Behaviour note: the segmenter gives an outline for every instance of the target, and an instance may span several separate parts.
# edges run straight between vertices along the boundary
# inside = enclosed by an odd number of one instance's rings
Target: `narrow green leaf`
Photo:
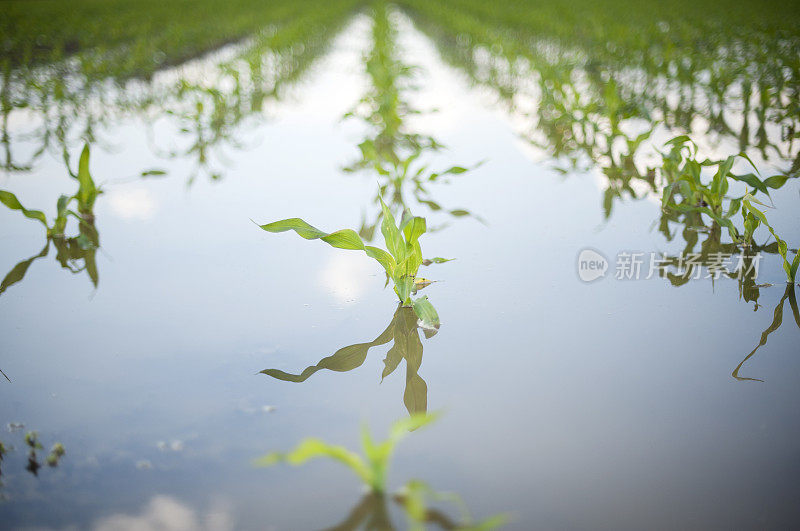
[[[405,407],[410,414],[426,413],[427,409],[427,383],[415,372],[408,371],[403,399]]]
[[[414,277],[406,275],[397,276],[397,273],[393,278],[396,292],[401,302],[404,306],[408,305],[411,292],[413,290],[414,282]],[[405,264],[398,264],[398,269],[399,269]]]
[[[78,175],[79,189],[76,195],[80,205],[80,210],[92,210],[97,194],[97,189],[90,174],[89,167],[90,148],[87,142],[82,151],[79,161]]]
[[[423,260],[423,261],[422,265],[426,265],[427,266],[433,264],[438,264],[445,263],[456,259],[452,258],[449,258],[435,257],[434,258],[428,259]]]
[[[382,249],[371,246],[365,246],[364,249],[367,255],[379,262],[390,277],[395,274],[396,263],[392,255]]]
[[[350,229],[344,229],[321,237],[320,239],[325,242],[334,247],[349,250],[364,250],[365,248],[364,244],[357,232]]]
[[[769,196],[769,192],[765,182],[762,182],[755,174],[735,175],[731,174],[730,177],[735,180],[743,182],[747,184],[753,188]]]
[[[415,413],[406,418],[401,419],[393,423],[390,430],[389,441],[395,444],[405,437],[411,432],[428,425],[436,420],[440,417],[440,413]]]
[[[383,214],[383,218],[381,226],[381,231],[388,249],[395,259],[398,264],[405,259],[405,244],[400,231],[396,225],[394,217],[382,198],[379,198]]]
[[[12,210],[20,210],[24,216],[30,219],[34,219],[40,221],[47,228],[47,222],[45,214],[43,212],[36,210],[29,210],[22,206],[18,199],[13,193],[1,190],[0,191],[0,202]]]
[[[765,186],[769,188],[776,189],[781,188],[790,178],[794,178],[787,175],[776,175],[768,178],[764,181]]]
[[[412,217],[406,225],[403,230],[406,242],[413,244],[417,242],[420,236],[426,232],[427,228],[425,218],[421,217]]]
[[[163,170],[157,169],[152,169],[150,170],[142,171],[141,176],[144,177],[163,176],[167,174],[167,172]]]
[[[360,456],[341,446],[330,445],[318,439],[311,438],[303,440],[294,450],[287,453],[271,453],[255,461],[255,466],[271,466],[278,463],[283,462],[293,465],[300,465],[311,459],[322,457],[329,457],[345,465],[358,475],[364,482],[371,483],[372,479],[371,472]]]
[[[308,240],[318,239],[328,234],[323,231],[312,226],[300,218],[292,218],[258,226],[263,230],[274,233],[278,233],[293,230],[301,237]]]
[[[416,314],[425,326],[436,328],[440,326],[439,316],[435,309],[426,296],[422,296],[412,302],[412,306]]]
[[[11,286],[21,281],[24,277],[31,264],[37,259],[45,256],[48,254],[50,241],[48,240],[45,246],[40,253],[32,257],[22,261],[15,265],[9,273],[5,276],[0,284],[0,295]]]

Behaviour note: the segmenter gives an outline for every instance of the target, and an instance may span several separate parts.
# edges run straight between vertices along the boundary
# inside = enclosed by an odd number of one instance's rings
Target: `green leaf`
[[[381,375],[381,380],[385,379],[388,376],[395,370],[403,359],[403,354],[400,348],[396,345],[389,349],[386,356],[383,361],[384,363],[384,368]]]
[[[319,457],[327,457],[340,462],[356,473],[365,484],[369,485],[373,492],[382,493],[385,489],[387,472],[390,458],[398,441],[405,437],[409,432],[428,424],[438,417],[434,415],[414,414],[408,418],[399,420],[392,425],[388,439],[378,444],[373,441],[366,427],[362,427],[361,435],[362,443],[367,460],[341,446],[331,445],[315,438],[308,438],[303,441],[293,450],[287,453],[274,452],[266,455],[254,461],[255,466],[271,466],[278,463],[285,462],[294,465],[300,465],[311,459]]]
[[[325,369],[337,372],[346,372],[361,366],[364,362],[369,350],[373,347],[385,344],[392,340],[395,324],[394,318],[387,328],[373,341],[366,343],[360,343],[341,348],[332,355],[322,359],[316,365],[308,367],[298,375],[291,374],[275,369],[267,369],[259,372],[277,379],[298,383],[303,382],[319,370]]]
[[[409,298],[414,286],[414,277],[406,275],[396,275],[392,277],[395,284],[395,290],[401,302],[404,306],[408,306],[410,303]],[[402,266],[398,263],[398,267]]]
[[[764,181],[764,185],[768,188],[777,189],[781,188],[791,177],[787,175],[776,175],[768,178]]]
[[[308,367],[298,375],[291,374],[275,369],[267,369],[259,372],[280,380],[298,383],[303,382],[319,370],[325,369],[337,372],[346,372],[355,369],[363,364],[370,348],[388,342],[389,338],[380,343],[373,342],[356,344],[341,348],[332,355],[321,360],[316,365]]]
[[[281,462],[285,462],[292,465],[300,465],[311,459],[322,457],[328,457],[342,463],[353,471],[366,483],[372,483],[372,473],[361,457],[341,446],[330,445],[316,438],[308,438],[303,441],[293,450],[285,454],[277,452],[265,455],[254,462],[256,466],[268,467]]]
[[[754,378],[739,376],[739,372],[743,366],[762,346],[766,345],[769,335],[779,329],[782,323],[783,317],[783,309],[785,301],[789,299],[793,312],[796,308],[796,302],[792,304],[795,298],[793,284],[788,284],[784,294],[774,309],[773,320],[766,330],[763,331],[758,344],[739,364],[732,373],[733,377],[738,380],[759,381],[764,381]],[[800,320],[795,313],[795,317],[800,327]]]
[[[420,236],[426,232],[427,228],[425,218],[421,217],[412,217],[406,224],[403,230],[406,242],[412,245],[417,242]]]
[[[379,262],[388,274],[390,277],[395,273],[396,263],[392,255],[382,249],[371,246],[365,246],[364,249],[367,255]]]
[[[163,176],[167,174],[167,172],[163,170],[157,169],[152,169],[150,170],[142,171],[141,176],[144,177]]]
[[[334,247],[349,250],[364,250],[365,246],[358,233],[350,229],[343,229],[319,238],[323,241]]]
[[[21,281],[24,277],[31,264],[37,259],[45,256],[48,254],[50,241],[48,240],[45,246],[39,254],[18,263],[12,269],[4,278],[0,284],[0,295],[11,286]]]
[[[408,209],[404,209],[402,214],[401,221],[399,227],[399,228],[402,232],[408,224],[409,223],[414,219],[414,217]]]
[[[504,514],[498,514],[500,515],[495,515],[475,524],[461,528],[465,531],[490,531],[505,526],[510,520],[509,516]]]
[[[412,306],[416,314],[425,326],[433,328],[438,328],[440,325],[439,316],[435,309],[426,296],[422,296],[412,302]]]
[[[80,206],[80,210],[85,211],[92,209],[98,192],[89,171],[89,161],[90,151],[89,144],[85,143],[79,161],[78,175],[77,176],[79,183],[79,189],[76,195]]]
[[[743,182],[747,184],[753,188],[769,196],[769,192],[765,182],[762,182],[755,174],[737,175],[732,174],[729,176],[735,180]]]
[[[429,266],[427,265],[445,263],[456,259],[452,258],[449,258],[435,257],[434,258],[428,259],[423,260],[422,265]]]
[[[403,399],[407,411],[411,414],[425,413],[427,410],[427,383],[415,372],[409,372],[407,375]]]
[[[764,224],[775,239],[778,245],[778,252],[783,260],[783,267],[788,281],[793,283],[795,281],[798,268],[800,265],[800,255],[796,255],[791,263],[788,258],[788,246],[785,241],[780,238],[767,220],[766,216],[763,212],[751,205],[752,202],[767,206],[754,198],[750,194],[746,194],[743,200],[743,208],[745,209]],[[750,229],[748,234],[752,234],[754,227]]]
[[[293,230],[301,237],[308,240],[318,239],[328,234],[312,226],[299,218],[291,218],[259,226],[263,230],[274,233],[278,233]]]
[[[22,206],[18,199],[13,193],[1,190],[0,191],[0,202],[12,210],[20,210],[24,216],[30,219],[34,219],[40,221],[47,228],[47,222],[45,214],[43,212],[36,210],[29,210]]]
[[[440,417],[440,413],[415,413],[406,418],[401,419],[393,423],[390,430],[389,441],[395,444],[405,437],[411,432],[428,425],[435,421]]]
[[[427,180],[434,182],[440,177],[446,175],[458,175],[469,171],[467,168],[459,166],[453,166],[443,171],[430,174]]]
[[[381,231],[385,241],[387,248],[398,264],[402,262],[406,258],[405,253],[405,243],[401,233],[395,223],[394,217],[382,198],[379,197],[383,214],[383,218],[381,226]]]

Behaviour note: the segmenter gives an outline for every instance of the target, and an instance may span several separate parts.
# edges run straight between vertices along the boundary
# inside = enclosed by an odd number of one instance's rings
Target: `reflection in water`
[[[218,180],[223,174],[216,160],[224,157],[220,149],[244,147],[240,137],[248,122],[262,118],[268,102],[276,101],[323,54],[356,5],[356,0],[330,3],[316,0],[309,4],[259,6],[255,16],[246,5],[225,5],[223,23],[216,16],[187,21],[184,10],[167,9],[166,17],[181,19],[172,35],[163,35],[149,24],[163,27],[163,20],[147,17],[148,23],[134,22],[114,29],[125,34],[119,43],[72,43],[63,35],[73,30],[77,39],[85,38],[85,27],[54,28],[45,38],[55,40],[44,46],[31,40],[41,33],[27,34],[23,28],[9,28],[9,33],[19,38],[13,44],[25,48],[2,56],[0,74],[1,136],[4,153],[2,168],[9,172],[28,172],[45,152],[68,153],[78,142],[103,143],[98,134],[106,126],[129,117],[141,117],[150,132],[153,149],[159,155],[193,160],[195,168],[189,175],[190,183],[199,172]],[[197,61],[158,76],[155,71],[198,55],[225,32],[233,35],[219,45],[240,40],[206,61]],[[24,116],[29,128],[12,127],[17,115]],[[9,61],[32,55],[37,60],[14,65]],[[167,127],[171,134],[166,142],[155,126]],[[52,26],[55,18],[43,17],[35,23]],[[19,161],[15,152],[32,153],[27,160]],[[12,14],[29,22],[36,14]],[[91,16],[92,23],[102,23],[102,17]],[[210,25],[200,34],[196,31],[204,24]],[[102,35],[110,36],[104,26]]]
[[[326,529],[330,531],[383,530],[393,531],[397,529],[415,529],[422,530],[431,527],[447,530],[489,530],[501,527],[507,519],[503,516],[497,516],[473,525],[469,512],[464,512],[460,499],[454,495],[443,495],[431,492],[429,488],[421,482],[412,480],[400,491],[390,496],[371,492],[364,495],[361,499],[351,510],[343,521]],[[442,511],[424,506],[423,491],[440,499],[445,497],[460,506],[465,517],[462,522],[455,520]],[[389,508],[390,500],[405,513],[409,521],[406,527],[395,525],[392,521]]]
[[[367,125],[371,132],[358,146],[361,158],[344,169],[348,172],[368,170],[371,177],[379,179],[379,190],[373,202],[377,205],[381,196],[388,201],[392,210],[396,214],[412,207],[411,198],[416,202],[412,209],[416,212],[423,206],[430,211],[446,213],[454,218],[473,215],[463,208],[449,209],[443,207],[433,199],[428,188],[430,184],[469,171],[464,166],[455,166],[436,172],[424,165],[424,155],[440,151],[444,147],[432,136],[411,131],[407,122],[409,117],[423,113],[408,102],[408,93],[416,89],[414,82],[420,68],[403,63],[397,41],[396,14],[383,2],[374,2],[371,7],[372,22],[371,47],[364,57],[364,63],[369,82],[369,89],[354,108],[345,117],[357,117]],[[382,213],[378,209],[371,222],[364,218],[359,233],[363,238],[371,242]]]
[[[666,184],[661,177],[660,142],[677,134],[687,134],[711,144],[704,149],[711,152],[719,146],[733,153],[740,151],[780,164],[789,176],[800,173],[800,107],[796,104],[800,91],[800,65],[796,60],[800,37],[785,29],[786,22],[762,9],[752,14],[759,22],[744,24],[735,10],[713,8],[703,17],[687,18],[681,8],[635,5],[623,2],[565,7],[561,2],[512,4],[489,5],[472,0],[421,1],[407,0],[403,3],[418,28],[435,42],[443,60],[466,75],[474,84],[489,88],[524,125],[523,138],[561,164],[561,169],[598,169],[605,183],[603,206],[606,218],[610,217],[615,201],[655,196]],[[668,222],[690,221],[687,227],[705,225],[699,214],[686,216],[666,211],[660,220],[663,233]],[[682,232],[690,248],[697,241],[697,234],[690,228]]]
[[[748,25],[724,7],[710,6],[701,18],[669,5],[634,5],[630,2],[533,2],[486,3],[479,0],[400,0],[395,8],[373,1],[366,8],[372,22],[371,38],[364,62],[369,88],[348,116],[362,121],[369,130],[359,146],[360,157],[344,171],[363,172],[379,182],[373,211],[365,215],[358,233],[371,242],[384,214],[377,208],[383,196],[394,213],[423,209],[457,218],[473,215],[463,208],[445,208],[433,199],[431,186],[469,171],[460,164],[434,172],[426,162],[443,149],[435,137],[415,131],[410,123],[421,111],[409,103],[420,69],[402,59],[396,15],[404,11],[436,45],[442,58],[478,85],[492,91],[523,126],[523,138],[566,171],[592,169],[603,176],[603,214],[610,219],[618,202],[659,196],[680,180],[687,183],[690,192],[677,192],[662,204],[658,228],[668,242],[682,239],[683,253],[664,256],[662,276],[675,286],[685,285],[704,265],[738,281],[741,298],[759,308],[760,289],[753,266],[758,253],[784,254],[777,242],[756,243],[744,217],[744,240],[724,241],[732,216],[743,211],[743,199],[703,183],[699,173],[723,162],[681,161],[682,168],[697,169],[693,179],[669,178],[663,141],[679,133],[702,141],[709,157],[742,151],[761,163],[775,163],[788,178],[800,174],[800,64],[797,60],[800,38],[774,15],[758,12]],[[88,172],[89,145],[102,149],[119,123],[135,119],[144,123],[153,153],[187,163],[189,184],[199,176],[222,180],[230,153],[249,147],[247,134],[326,51],[349,17],[366,6],[357,0],[252,4],[236,0],[208,16],[211,0],[190,0],[197,10],[177,8],[175,3],[146,0],[146,7],[123,10],[116,18],[103,10],[120,8],[116,1],[94,6],[106,15],[68,17],[71,6],[14,2],[0,22],[0,135],[2,169],[8,174],[33,172],[48,154],[64,158],[85,142],[77,174],[78,192],[57,199],[55,220],[49,221],[40,210],[28,210],[12,192],[1,193],[3,205],[43,224],[46,240],[41,252],[19,262],[1,281],[0,294],[23,279],[32,263],[55,250],[57,263],[75,274],[85,271],[94,286],[100,281],[94,257],[100,245],[93,204],[100,193]],[[276,379],[301,383],[323,368],[344,373],[362,365],[370,349],[390,343],[381,377],[389,377],[405,359],[404,405],[412,418],[427,411],[427,385],[420,375],[423,349],[417,313],[399,306],[387,328],[372,341],[345,347],[296,375],[270,368],[261,372]],[[427,507],[426,499],[441,499],[421,482],[410,482],[401,494],[385,495],[385,459],[373,474],[372,489],[335,529],[392,529],[391,502],[399,505],[414,527],[428,523],[447,529],[471,527],[468,517],[458,521]],[[205,520],[171,499],[155,498],[140,516],[115,515],[97,524],[98,529],[151,528],[202,528]],[[732,372],[737,380],[754,380],[738,373],[781,325],[786,299],[800,328],[794,284],[789,284],[756,348]],[[28,434],[28,471],[35,475],[43,465],[38,437]],[[347,451],[325,447],[329,456],[353,463]],[[724,256],[741,256],[736,268],[721,270]],[[382,453],[385,447],[369,440],[364,453]],[[64,450],[55,446],[44,462],[57,462]],[[418,279],[405,275],[405,296]],[[762,191],[749,177],[741,180],[756,193]],[[141,179],[165,173],[161,170],[143,170]],[[699,263],[683,263],[689,253],[699,256]],[[0,442],[0,461],[9,452]],[[226,519],[218,527],[233,527]]]
[[[299,374],[291,374],[275,369],[267,369],[260,372],[280,380],[299,383],[305,381],[315,373],[323,369],[339,372],[347,372],[361,366],[364,362],[371,348],[393,342],[384,360],[384,368],[381,376],[381,380],[392,374],[405,359],[406,379],[403,401],[409,414],[422,413],[427,412],[427,384],[418,373],[422,362],[423,347],[419,332],[420,328],[416,314],[412,308],[398,306],[388,327],[372,341],[365,343],[359,343],[338,349],[334,354],[319,361],[316,365],[308,367]],[[436,329],[422,328],[426,338],[433,337]]]
[[[40,453],[45,449],[42,444],[36,431],[28,431],[23,438],[23,443],[28,450],[27,459],[25,470],[34,476],[39,476],[39,471],[45,464],[49,467],[53,468],[57,467],[66,453],[64,446],[59,442],[54,443],[49,451],[41,462]],[[3,461],[10,452],[14,450],[14,446],[6,445],[0,440],[0,489],[3,487],[2,476]],[[18,426],[21,430],[22,425],[15,425],[12,432],[19,431]],[[1,489],[0,491],[0,500],[4,499]]]
[[[229,508],[222,506],[207,509],[203,513],[169,496],[154,496],[138,515],[133,515],[120,513],[108,516],[97,521],[91,527],[92,531],[231,531],[236,529],[235,520]]]
[[[513,111],[532,121],[526,137],[554,157],[567,159],[570,163],[598,165],[609,180],[605,206],[624,194],[635,198],[634,182],[652,189],[651,178],[637,156],[648,138],[662,127],[672,136],[681,132],[733,141],[740,151],[749,150],[764,157],[777,156],[791,164],[792,172],[800,170],[800,154],[797,143],[800,111],[796,103],[800,88],[800,66],[797,62],[798,35],[786,31],[787,22],[776,11],[762,10],[748,15],[766,19],[742,26],[741,14],[727,9],[712,9],[703,17],[686,17],[682,10],[666,4],[650,6],[620,2],[604,5],[581,2],[581,7],[571,7],[567,17],[560,2],[528,3],[522,11],[517,4],[489,5],[472,0],[447,0],[440,2],[404,1],[416,25],[435,42],[444,60],[466,74],[473,82],[491,88]]]
[[[733,377],[740,381],[764,381],[759,379],[740,376],[739,372],[745,363],[756,354],[759,349],[767,343],[769,335],[776,331],[782,325],[784,304],[787,298],[796,324],[800,330],[800,311],[798,307],[795,290],[795,285],[789,282],[784,293],[774,310],[773,321],[769,326],[762,334],[759,343],[739,364],[732,373]]]
[[[757,302],[758,288],[753,275],[740,275],[757,253],[780,254],[777,243],[760,244],[735,238],[729,243],[722,242],[722,229],[742,207],[742,198],[727,197],[725,190],[715,190],[720,209],[708,205],[698,189],[712,190],[700,181],[701,169],[717,165],[726,176],[751,186],[753,194],[780,187],[800,172],[800,108],[796,104],[800,90],[800,64],[795,60],[800,38],[783,30],[783,21],[759,12],[759,24],[743,28],[733,13],[717,9],[707,17],[688,19],[679,10],[657,7],[657,16],[648,9],[619,2],[608,5],[584,5],[565,18],[557,3],[529,5],[523,10],[511,4],[489,6],[473,0],[449,0],[434,3],[409,0],[403,2],[417,27],[435,42],[442,59],[465,74],[474,84],[489,88],[524,125],[523,137],[569,169],[597,169],[604,177],[603,207],[606,218],[610,218],[615,201],[659,196],[679,179],[694,192],[664,203],[658,225],[667,242],[679,235],[686,241],[682,256],[696,254],[701,263],[715,265],[713,257],[739,255],[745,257],[737,271],[724,273],[738,279],[743,300]],[[704,151],[736,150],[780,164],[786,174],[762,180],[758,176],[730,174],[732,159],[712,163],[695,159],[696,149],[683,161],[688,140],[670,145],[663,155],[660,142],[679,133],[705,140]],[[660,272],[675,286],[686,284],[695,274],[694,265],[685,266],[679,256],[665,257],[664,264],[678,266],[679,272]],[[682,172],[677,178],[670,172],[670,163]],[[731,202],[727,210],[721,211],[722,199]],[[697,249],[701,233],[708,235]]]
[[[96,288],[99,280],[95,254],[99,248],[99,234],[95,226],[94,207],[96,199],[101,192],[96,186],[89,171],[89,147],[87,143],[81,154],[77,173],[69,173],[78,183],[78,190],[73,196],[61,195],[57,201],[55,218],[50,225],[44,213],[38,210],[29,210],[23,206],[13,193],[0,190],[0,202],[12,210],[18,210],[27,218],[39,221],[44,226],[46,237],[45,246],[39,253],[18,263],[4,278],[0,284],[0,295],[12,285],[22,280],[33,262],[48,255],[51,243],[56,248],[56,259],[61,267],[75,274],[85,271]],[[78,235],[69,237],[65,235],[70,218],[78,221]],[[74,202],[77,206],[77,212],[71,208]]]

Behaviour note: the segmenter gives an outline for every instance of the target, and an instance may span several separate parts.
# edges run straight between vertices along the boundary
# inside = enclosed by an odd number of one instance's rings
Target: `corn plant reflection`
[[[419,374],[423,358],[423,346],[419,331],[419,319],[412,309],[399,306],[395,312],[389,325],[374,340],[364,343],[358,343],[341,348],[332,355],[322,359],[315,365],[308,367],[298,374],[292,374],[276,369],[267,369],[260,372],[282,381],[300,383],[305,381],[320,370],[328,370],[336,372],[347,372],[359,367],[364,363],[370,349],[390,343],[392,344],[384,359],[384,366],[381,376],[381,381],[392,374],[404,360],[405,362],[405,386],[403,401],[409,414],[423,413],[427,411],[427,384]],[[422,328],[425,337],[429,338],[436,334],[436,329]]]
[[[580,0],[577,5],[556,1],[490,5],[474,0],[443,0],[439,2],[405,0],[401,3],[418,28],[435,43],[443,60],[465,74],[474,84],[489,88],[523,124],[522,136],[551,158],[562,161],[564,170],[598,168],[608,180],[603,202],[606,217],[610,216],[615,200],[636,199],[657,191],[651,164],[660,161],[653,141],[665,135],[691,134],[738,146],[738,150],[780,161],[790,175],[800,171],[800,126],[800,108],[795,103],[800,92],[800,67],[795,59],[800,36],[781,12],[754,8],[746,20],[713,2],[703,2],[704,16],[687,19],[681,10],[662,5],[645,7],[634,3],[595,4]]]
[[[4,154],[2,168],[9,172],[30,172],[45,152],[68,153],[78,141],[100,145],[106,127],[123,119],[140,117],[151,139],[152,148],[158,155],[195,161],[188,178],[190,183],[201,173],[212,179],[222,178],[225,148],[241,149],[243,132],[249,122],[262,119],[267,105],[280,100],[285,89],[297,81],[324,52],[358,3],[354,0],[333,3],[316,0],[299,4],[276,2],[253,9],[247,0],[224,5],[225,9],[207,10],[217,0],[192,0],[199,10],[187,17],[186,7],[177,10],[161,4],[151,11],[143,8],[119,11],[104,5],[87,20],[68,15],[66,21],[44,15],[54,6],[41,10],[26,3],[10,2],[9,17],[0,22],[4,35],[14,35],[10,48],[0,50],[0,140]],[[156,134],[155,124],[166,125],[180,141],[172,147]],[[185,65],[188,61],[224,45],[231,45],[220,53]],[[166,75],[156,75],[171,65],[182,65]],[[14,117],[26,114],[25,129]],[[18,152],[30,153],[25,160],[18,160]],[[96,31],[86,33],[88,21]],[[155,12],[162,13],[163,19],[153,18]],[[34,32],[28,24],[40,25]]]
[[[367,171],[379,179],[379,191],[374,201],[377,206],[379,196],[386,198],[395,214],[412,207],[411,200],[415,201],[414,210],[425,207],[432,213],[445,213],[454,218],[475,216],[463,208],[445,208],[433,199],[429,187],[432,183],[468,172],[467,167],[456,165],[440,171],[433,171],[424,163],[425,155],[439,152],[444,146],[432,136],[415,132],[409,128],[408,117],[424,113],[409,103],[409,93],[416,90],[415,81],[420,68],[403,62],[397,40],[396,13],[382,1],[372,2],[370,10],[372,21],[371,46],[363,61],[369,82],[368,90],[354,108],[344,118],[359,118],[372,131],[358,146],[361,157],[343,169],[347,172]],[[370,221],[365,214],[359,233],[365,240],[372,240],[381,216],[379,209]],[[430,227],[431,232],[438,227]]]
[[[762,346],[766,345],[768,338],[771,334],[779,329],[783,322],[783,311],[785,303],[788,299],[792,314],[797,327],[800,329],[800,312],[797,301],[794,283],[789,283],[786,287],[785,292],[775,307],[773,314],[773,321],[764,331],[761,336],[758,344],[739,364],[732,373],[732,376],[739,381],[764,381],[759,379],[741,376],[738,374],[742,368],[756,353]]]
[[[62,195],[57,201],[55,217],[51,224],[41,210],[32,210],[25,208],[14,194],[0,190],[0,203],[12,210],[19,211],[27,218],[38,221],[42,224],[45,230],[46,242],[42,250],[37,254],[20,262],[5,276],[0,284],[0,296],[10,287],[23,280],[31,264],[35,261],[48,255],[51,243],[56,250],[56,261],[64,268],[75,274],[85,271],[96,288],[98,284],[99,277],[96,261],[96,253],[100,246],[98,232],[95,226],[94,204],[101,191],[95,184],[89,170],[90,145],[86,144],[80,156],[77,173],[70,172],[71,177],[78,182],[78,191],[72,196]],[[76,236],[66,236],[69,219],[76,219],[78,224]],[[74,211],[73,204],[77,207]]]
[[[498,515],[476,523],[458,496],[451,493],[438,493],[419,480],[411,480],[402,488],[389,496],[370,492],[364,495],[361,499],[351,510],[343,521],[326,529],[330,531],[381,530],[393,531],[399,529],[423,530],[431,526],[439,529],[468,531],[489,530],[502,527],[509,519],[504,515]],[[426,505],[427,498],[436,501],[450,501],[460,509],[461,519],[455,519],[443,511]],[[405,527],[393,523],[390,510],[390,501],[406,515],[407,523]]]

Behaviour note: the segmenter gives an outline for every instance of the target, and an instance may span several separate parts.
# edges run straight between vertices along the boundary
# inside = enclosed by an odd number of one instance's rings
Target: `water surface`
[[[457,492],[477,518],[508,512],[510,529],[786,528],[800,516],[798,312],[776,251],[764,250],[755,290],[730,278],[617,280],[614,262],[620,252],[677,254],[719,237],[719,227],[688,230],[686,220],[665,220],[657,190],[647,177],[666,139],[689,132],[705,156],[720,158],[745,150],[765,175],[797,171],[797,141],[785,132],[797,122],[797,34],[772,32],[755,23],[739,36],[739,56],[726,52],[729,34],[719,29],[710,63],[676,69],[686,49],[666,21],[661,26],[678,50],[641,59],[629,34],[611,35],[600,52],[593,36],[527,35],[510,19],[437,3],[393,7],[348,6],[307,33],[262,33],[126,82],[75,74],[63,93],[31,80],[57,80],[47,62],[6,76],[5,165],[0,187],[52,218],[59,195],[75,191],[63,154],[74,172],[84,142],[89,142],[91,175],[102,190],[92,211],[97,241],[60,252],[37,222],[5,208],[0,211],[0,271],[37,256],[0,294],[0,334],[3,340],[0,419],[26,427],[0,436],[16,448],[2,460],[2,528],[91,529],[165,528],[172,529],[320,529],[342,523],[365,495],[355,476],[336,463],[319,461],[300,467],[254,468],[251,460],[312,436],[356,449],[362,422],[381,435],[393,421],[415,411],[443,411],[441,420],[403,440],[391,467],[390,488],[419,477],[437,490]],[[443,323],[430,339],[398,305],[380,267],[366,257],[286,234],[267,234],[253,224],[298,216],[327,231],[350,227],[380,243],[378,191],[399,211],[408,206],[436,229],[422,238],[425,255],[458,258],[423,270],[435,283],[425,289]],[[791,179],[771,194],[770,222],[793,249],[800,240],[797,179]],[[318,370],[299,383],[261,373],[299,374],[345,346],[376,342],[353,370]],[[456,166],[469,170],[428,181],[394,183],[377,169],[415,154],[433,172]],[[57,467],[28,473],[22,434],[36,429],[45,446],[62,442],[68,451]],[[576,258],[585,247],[600,251],[611,263],[606,278],[587,284],[578,278]],[[404,70],[393,80],[370,68],[369,58],[389,53]],[[369,111],[396,90],[399,125]],[[387,350],[405,340],[415,342],[385,378]],[[749,359],[780,305],[782,322]],[[403,510],[388,500],[389,513],[398,529],[407,526]],[[755,42],[784,51],[768,57],[746,46]],[[375,157],[365,155],[365,141],[381,148]],[[74,222],[67,235],[77,239],[81,226]],[[375,24],[390,28],[379,40]],[[392,341],[375,341],[391,328]]]

